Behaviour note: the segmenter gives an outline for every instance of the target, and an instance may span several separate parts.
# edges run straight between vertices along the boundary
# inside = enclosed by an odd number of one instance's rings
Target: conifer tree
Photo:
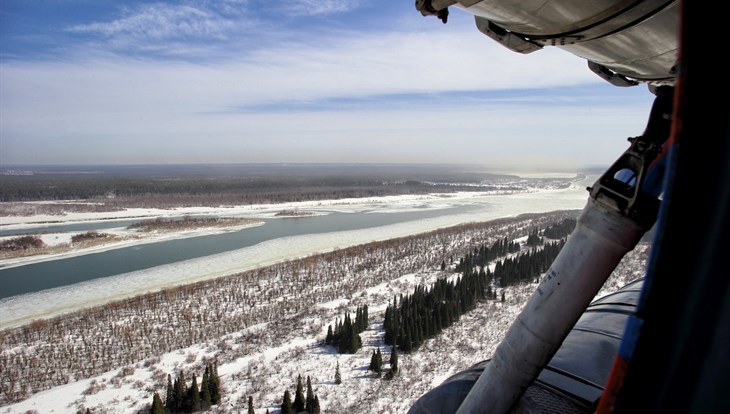
[[[217,369],[217,362],[211,366],[210,371],[210,378],[209,378],[211,398],[211,403],[214,405],[220,404],[221,400],[220,380]]]
[[[382,354],[379,347],[378,349],[377,347],[376,358],[376,366],[377,370],[375,371],[379,374],[382,373],[382,364],[383,366]]]
[[[253,400],[252,396],[249,396],[248,399],[248,410],[247,414],[255,414],[255,412],[253,406]]]
[[[211,389],[210,382],[210,370],[209,366],[206,366],[200,388],[200,392],[201,408],[205,410],[211,407],[212,403]]]
[[[363,330],[362,325],[362,311],[361,307],[358,306],[356,310],[356,314],[354,326],[354,330],[357,332],[361,332]]]
[[[302,412],[305,408],[304,392],[303,389],[301,374],[299,374],[298,377],[296,390],[295,394],[295,398],[292,406],[295,412]]]
[[[393,373],[397,373],[398,369],[398,356],[396,346],[393,346],[391,349],[390,360],[391,370]]]
[[[189,406],[189,411],[199,411],[201,408],[201,403],[199,389],[197,383],[196,375],[193,372],[192,378],[192,382],[187,394],[187,398]]]
[[[292,406],[292,403],[290,394],[289,390],[286,390],[283,397],[283,401],[281,407],[281,413],[284,414],[294,414],[294,410]]]
[[[178,411],[182,409],[186,396],[186,389],[185,382],[184,373],[181,369],[179,376],[176,379],[174,385],[174,406],[173,411]]]
[[[312,409],[309,414],[320,414],[321,410],[320,407],[320,403],[317,395],[315,395],[313,404]]]
[[[175,403],[174,390],[172,382],[171,376],[172,375],[168,374],[167,379],[167,387],[166,392],[165,407],[168,411],[172,412],[175,408]]]
[[[334,380],[335,384],[339,385],[340,384],[342,383],[341,375],[339,366],[339,362],[337,362],[335,375]]]
[[[311,414],[313,412],[314,402],[314,395],[311,383],[311,380],[309,376],[307,376],[307,390],[306,395],[305,410],[309,413]]]
[[[165,414],[165,409],[161,399],[158,393],[155,393],[153,397],[153,401],[151,409],[151,413],[154,414]]]
[[[346,314],[344,323],[340,330],[339,339],[339,353],[349,353],[351,348],[351,343],[353,338],[352,327],[350,320],[348,315]]]
[[[379,377],[381,375],[382,371],[382,356],[380,352],[380,349],[378,347],[377,352],[374,350],[371,356],[371,359],[369,369],[373,371],[374,374]]]
[[[326,344],[331,345],[333,342],[333,334],[332,325],[328,325],[328,330],[325,341]]]
[[[355,354],[360,347],[362,346],[362,342],[360,337],[356,330],[351,328],[350,333],[351,337],[349,341],[349,348],[348,353],[353,354]]]

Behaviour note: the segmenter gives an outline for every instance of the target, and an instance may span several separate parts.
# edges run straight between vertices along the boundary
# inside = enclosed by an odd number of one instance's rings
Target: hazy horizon
[[[82,169],[103,171],[112,170],[122,171],[127,170],[158,170],[172,172],[179,170],[205,172],[246,172],[266,170],[273,171],[280,171],[284,169],[304,169],[312,171],[372,171],[376,169],[380,172],[389,172],[396,170],[415,172],[436,172],[443,171],[452,172],[507,173],[523,172],[540,173],[563,173],[576,172],[601,173],[610,165],[587,165],[576,167],[540,166],[530,167],[508,166],[492,166],[483,164],[463,163],[352,163],[340,162],[322,163],[312,162],[280,163],[272,162],[270,163],[183,163],[175,164],[171,163],[125,164],[8,164],[0,165],[0,174],[6,174],[15,172],[32,171],[49,173],[56,172],[62,173],[77,172],[86,172]],[[382,170],[383,168],[392,169],[391,171]]]

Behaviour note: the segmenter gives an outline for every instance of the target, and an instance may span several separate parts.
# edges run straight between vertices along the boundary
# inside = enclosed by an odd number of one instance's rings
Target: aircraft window
[[[635,172],[633,170],[626,168],[620,170],[615,173],[613,178],[616,180],[624,183],[631,187],[635,186],[637,177]]]

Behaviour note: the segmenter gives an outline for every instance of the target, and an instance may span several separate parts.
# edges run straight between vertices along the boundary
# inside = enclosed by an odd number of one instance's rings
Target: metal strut
[[[457,414],[485,413],[496,414],[508,413],[554,355],[581,315],[626,253],[633,249],[646,232],[653,226],[657,216],[662,179],[656,179],[656,175],[662,176],[661,163],[662,144],[668,139],[671,120],[673,89],[658,89],[644,135],[629,139],[631,146],[589,189],[590,195],[574,230],[533,294],[511,326],[486,367],[458,409]]]

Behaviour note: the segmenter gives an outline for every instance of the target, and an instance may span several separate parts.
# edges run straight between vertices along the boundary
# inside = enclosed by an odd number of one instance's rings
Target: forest
[[[521,191],[520,178],[515,176],[463,171],[463,168],[437,166],[432,168],[400,166],[340,166],[335,165],[290,165],[186,166],[183,171],[181,166],[133,167],[90,167],[86,170],[35,167],[26,174],[0,172],[0,202],[20,202],[44,200],[82,200],[96,203],[64,203],[66,209],[73,208],[82,211],[116,211],[122,208],[238,205],[409,194],[420,194],[434,192],[448,193],[459,191]],[[2,206],[1,215],[19,214],[10,206]],[[565,180],[545,180],[555,187],[567,185]],[[52,205],[45,207],[45,213],[53,214]]]

